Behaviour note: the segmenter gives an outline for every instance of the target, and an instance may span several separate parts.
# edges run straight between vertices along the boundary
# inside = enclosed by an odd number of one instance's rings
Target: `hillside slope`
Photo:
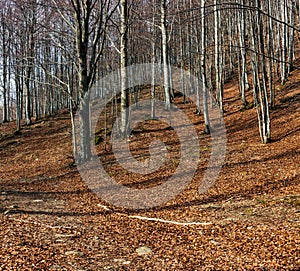
[[[300,270],[300,178],[299,174],[300,158],[300,92],[299,85],[300,73],[295,70],[286,86],[277,89],[277,108],[272,113],[272,143],[265,145],[260,144],[255,109],[243,110],[240,104],[235,84],[226,85],[225,118],[227,133],[227,147],[226,160],[216,184],[206,194],[198,195],[198,189],[209,152],[209,137],[202,135],[203,121],[178,98],[174,101],[187,110],[195,125],[200,137],[203,159],[192,182],[184,192],[165,205],[152,210],[130,211],[109,206],[90,191],[73,165],[70,121],[67,112],[22,129],[22,135],[14,136],[14,123],[1,124],[0,129],[0,241],[0,270],[284,270]],[[116,173],[117,168],[112,167],[111,172],[125,184],[131,185],[132,180],[128,172]],[[140,151],[147,129],[140,132],[141,140],[136,140],[132,151]],[[140,256],[136,249],[145,245],[152,250]],[[162,171],[156,178],[167,178]],[[105,159],[109,159],[111,154],[101,153]],[[151,185],[151,180],[143,180],[143,184]]]

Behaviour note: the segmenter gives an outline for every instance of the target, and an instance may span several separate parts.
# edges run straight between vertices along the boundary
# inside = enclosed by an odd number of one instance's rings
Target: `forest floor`
[[[127,210],[109,205],[92,192],[82,179],[77,169],[73,164],[71,128],[68,114],[64,113],[35,123],[29,127],[23,126],[22,135],[14,135],[15,123],[0,124],[0,270],[171,270],[300,270],[300,97],[299,72],[295,71],[285,86],[277,89],[276,109],[272,111],[272,142],[264,146],[260,142],[255,108],[243,110],[235,83],[226,84],[224,117],[227,133],[227,146],[225,162],[215,185],[204,194],[199,194],[198,189],[209,158],[211,146],[209,136],[203,134],[203,120],[183,103],[180,97],[176,98],[177,106],[183,108],[194,124],[199,138],[201,157],[197,171],[192,181],[182,193],[163,205],[149,210]],[[98,149],[103,161],[110,161],[107,171],[124,185],[141,188],[157,185],[169,177],[178,163],[177,158],[171,157],[167,162],[166,168],[162,167],[155,175],[137,180],[113,163],[111,153],[100,152],[102,141]],[[148,155],[144,145],[153,127],[151,122],[145,122],[132,137],[131,151],[139,155]],[[156,126],[156,132],[165,139],[170,151],[179,147],[178,139],[171,129],[164,129],[163,124]]]

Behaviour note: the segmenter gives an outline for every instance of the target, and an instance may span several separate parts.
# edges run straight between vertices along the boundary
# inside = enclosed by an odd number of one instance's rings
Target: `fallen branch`
[[[168,220],[163,220],[165,219],[147,217],[139,216],[132,216],[119,212],[115,212],[116,214],[128,217],[128,218],[132,218],[137,219],[151,221],[164,223],[177,225],[184,226],[197,225],[204,226],[211,225],[214,223],[210,222],[183,222]],[[98,207],[100,207],[106,210],[112,211],[107,206],[100,204],[98,204]]]
[[[142,220],[152,221],[164,223],[179,225],[184,226],[195,225],[199,225],[204,226],[211,225],[214,223],[210,222],[181,222],[177,221],[167,220],[156,218],[145,217],[139,216],[127,216],[130,218],[134,218]]]

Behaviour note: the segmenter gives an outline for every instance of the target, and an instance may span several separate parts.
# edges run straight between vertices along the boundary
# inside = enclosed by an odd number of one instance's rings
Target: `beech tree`
[[[299,1],[289,0],[268,1],[264,0],[239,0],[233,1],[211,0],[185,0],[181,1],[155,0],[132,1],[124,0],[46,0],[42,2],[35,0],[6,1],[1,0],[0,27],[1,36],[0,45],[0,64],[1,94],[3,109],[3,121],[10,120],[12,100],[16,103],[17,130],[21,130],[21,119],[25,119],[25,123],[30,124],[32,119],[53,114],[62,108],[69,108],[72,122],[74,114],[80,104],[80,142],[74,139],[74,150],[78,151],[79,162],[90,158],[91,131],[89,121],[89,106],[85,98],[91,88],[98,79],[113,70],[122,68],[121,90],[121,105],[115,96],[111,106],[114,117],[121,111],[120,132],[125,136],[129,130],[128,108],[132,94],[135,103],[141,94],[138,87],[129,90],[125,66],[138,63],[160,62],[163,66],[162,74],[163,82],[161,88],[166,108],[170,109],[173,90],[172,66],[182,67],[181,88],[184,98],[190,93],[197,93],[197,113],[203,114],[204,129],[207,134],[210,128],[207,96],[212,99],[212,104],[217,103],[223,112],[225,95],[224,82],[238,78],[241,103],[246,109],[256,105],[260,135],[263,143],[271,141],[271,109],[276,106],[276,90],[275,85],[279,82],[284,85],[289,79],[289,75],[296,67],[294,63],[299,35]],[[157,81],[153,76],[153,84],[151,88],[151,116],[155,118],[155,97],[159,96],[154,85]],[[192,80],[191,72],[202,81],[202,95]],[[99,86],[99,96],[104,95],[104,90]],[[204,105],[202,113],[200,109],[200,100]]]
[[[3,6],[1,6],[0,20],[1,48],[1,57],[2,61],[1,70],[2,77],[0,83],[1,81],[2,97],[3,104],[2,117],[3,117],[2,121],[4,122],[8,122],[9,118],[8,114],[9,108],[9,95],[8,91],[9,85],[8,74],[9,72],[8,68],[9,60],[9,44],[10,40],[8,39],[10,38],[9,31],[7,25],[7,19],[6,15],[8,12],[7,4],[6,6],[3,2]]]
[[[207,90],[206,73],[206,23],[205,15],[206,7],[205,9],[206,4],[206,0],[201,0],[201,52],[201,58],[200,62],[201,70],[202,88],[203,98],[203,102],[204,122],[204,131],[206,134],[210,134],[210,125],[208,109],[208,96],[207,94],[208,90]]]
[[[249,84],[248,80],[247,65],[246,42],[245,44],[246,28],[245,10],[243,8],[238,14],[238,24],[237,22],[238,27],[239,35],[238,34],[240,47],[241,63],[241,72],[240,70],[241,78],[240,82],[241,88],[240,86],[241,90],[242,102],[245,107],[248,103],[246,97],[246,91],[248,91],[250,87]],[[245,6],[245,0],[241,0],[241,4]]]
[[[166,4],[166,0],[161,0],[161,24],[162,44],[162,52],[163,66],[164,80],[165,100],[165,105],[166,109],[170,109],[171,104],[170,89],[170,82],[169,67],[168,46],[167,42],[168,40],[167,34],[166,15],[166,9],[167,11]]]
[[[120,34],[121,38],[120,43],[121,73],[121,126],[120,128],[122,137],[126,137],[129,129],[129,114],[128,110],[129,102],[128,85],[127,76],[128,76],[126,68],[128,64],[128,36],[127,38],[128,32],[128,5],[127,0],[121,0],[121,28],[120,26],[121,32]]]
[[[55,0],[52,0],[62,18],[72,31],[76,48],[76,65],[78,80],[78,92],[80,108],[79,114],[80,130],[80,138],[78,154],[78,161],[85,161],[91,159],[91,130],[89,116],[89,103],[87,97],[88,94],[95,81],[97,66],[103,53],[106,39],[106,31],[111,17],[117,6],[117,5],[108,0],[83,0],[71,0],[66,2],[64,6],[63,6]],[[68,7],[72,14],[65,12],[65,7]]]
[[[215,76],[216,94],[216,98],[220,108],[222,112],[223,110],[223,87],[222,78],[223,73],[222,52],[222,46],[219,31],[220,33],[220,26],[219,3],[218,5],[219,0],[214,0],[214,19],[215,43],[214,48],[215,46]]]

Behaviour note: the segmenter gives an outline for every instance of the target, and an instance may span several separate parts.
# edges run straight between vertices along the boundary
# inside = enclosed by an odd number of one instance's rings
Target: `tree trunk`
[[[287,79],[287,67],[286,63],[287,59],[287,49],[288,37],[287,39],[288,33],[286,24],[282,24],[282,28],[281,45],[282,46],[281,51],[281,84],[283,85],[286,83]],[[287,8],[286,1],[288,0],[282,0],[281,3],[281,20],[286,23],[287,23]]]
[[[201,57],[200,61],[201,69],[202,89],[203,97],[203,104],[204,124],[204,133],[206,134],[210,134],[210,125],[208,109],[208,96],[206,84],[206,62],[205,64],[206,56],[206,33],[205,6],[206,0],[201,0]]]
[[[2,42],[1,46],[2,52],[1,59],[2,57],[2,70],[1,68],[2,74],[2,86],[3,108],[3,114],[2,119],[3,123],[8,121],[8,106],[7,88],[8,84],[7,79],[7,72],[8,74],[7,67],[7,57],[8,59],[7,51],[8,53],[7,44],[7,31],[5,21],[4,13],[2,14],[1,15],[1,30]]]
[[[292,27],[290,28],[289,39],[288,58],[288,73],[291,73],[292,69],[293,71],[293,66],[294,48],[295,30],[294,31],[295,18],[294,14],[295,10],[295,5],[294,0],[289,0],[290,2],[290,14],[289,23]]]
[[[155,75],[156,55],[156,35],[155,16],[155,12],[153,13],[152,24],[152,75],[151,94],[151,117],[153,120],[156,116],[155,115]],[[156,11],[156,0],[153,0],[154,8]]]
[[[220,54],[219,33],[219,17],[218,4],[218,0],[214,0],[214,29],[215,33],[214,37],[215,45],[214,43],[215,49],[215,75],[216,95],[216,100],[217,100],[220,107],[221,109],[222,107],[222,97],[221,82],[221,78],[220,59]]]
[[[161,22],[162,42],[162,48],[163,68],[164,80],[165,100],[165,107],[166,109],[170,109],[171,104],[170,93],[169,76],[168,57],[167,38],[166,16],[166,0],[161,0]]]
[[[127,76],[128,78],[126,67],[127,69],[128,57],[127,53],[128,47],[128,40],[127,36],[128,28],[127,24],[128,22],[128,14],[127,0],[121,0],[121,39],[120,43],[121,71],[121,119],[120,132],[122,137],[127,137],[129,129],[129,112],[128,110],[129,104],[128,81]]]
[[[271,140],[270,119],[269,108],[269,104],[267,90],[267,85],[266,83],[267,79],[265,63],[264,41],[263,24],[261,14],[259,11],[261,8],[261,0],[256,0],[256,5],[258,10],[255,18],[252,23],[251,33],[252,47],[255,50],[252,53],[252,69],[254,89],[253,90],[254,98],[256,105],[260,136],[263,144],[268,144]],[[260,73],[261,75],[261,80],[260,77]]]
[[[245,44],[245,33],[246,35],[245,28],[245,24],[246,26],[245,19],[245,12],[243,8],[239,13],[239,21],[238,25],[239,29],[239,36],[241,60],[241,90],[242,102],[245,107],[248,103],[246,97],[246,92],[249,88],[248,78],[247,71],[247,64]],[[242,4],[244,5],[246,0],[242,0]]]
[[[268,24],[268,32],[267,36],[268,50],[268,74],[269,90],[270,104],[270,108],[274,109],[275,107],[275,96],[273,78],[273,72],[274,60],[273,62],[274,54],[274,43],[273,26],[273,22],[271,17],[269,17]],[[271,1],[268,1],[268,13],[271,14]]]
[[[26,125],[30,125],[31,123],[31,115],[32,117],[31,108],[31,99],[30,82],[30,78],[29,80],[31,73],[31,68],[29,67],[27,68],[26,69],[25,87],[25,94],[26,92],[25,101],[25,117]]]

